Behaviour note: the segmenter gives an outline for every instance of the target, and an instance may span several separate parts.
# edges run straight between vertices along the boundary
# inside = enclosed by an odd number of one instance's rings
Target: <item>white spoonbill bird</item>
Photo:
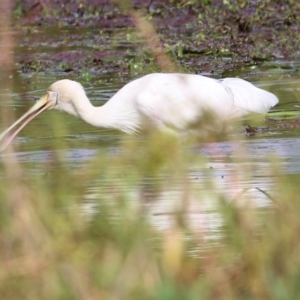
[[[214,79],[199,75],[183,74],[172,74],[156,73],[144,76],[127,84],[122,88],[106,103],[100,107],[94,107],[89,100],[81,84],[75,81],[66,79],[60,80],[52,84],[45,95],[39,99],[30,110],[0,135],[0,141],[12,129],[23,121],[25,122],[1,145],[3,150],[23,127],[36,116],[46,110],[54,108],[68,113],[80,118],[93,126],[116,129],[128,133],[136,133],[150,126],[161,130],[168,129],[183,131],[195,127],[203,118],[206,112],[210,113],[209,117],[213,123],[224,121],[251,113],[267,113],[269,109],[278,103],[277,97],[271,93],[256,87],[247,81],[237,78]]]

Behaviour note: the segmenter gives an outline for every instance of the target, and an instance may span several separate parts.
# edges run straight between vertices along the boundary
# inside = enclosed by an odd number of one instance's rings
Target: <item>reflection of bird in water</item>
[[[267,113],[270,108],[277,104],[278,100],[276,96],[255,86],[244,80],[236,78],[214,79],[198,75],[178,74],[161,74],[150,74],[129,83],[119,90],[107,103],[100,107],[94,107],[88,99],[82,86],[77,82],[65,79],[53,83],[45,95],[24,115],[0,135],[0,140],[13,128],[22,121],[24,122],[7,140],[2,146],[3,150],[21,129],[31,120],[43,111],[54,108],[79,117],[86,122],[94,126],[116,129],[128,133],[135,133],[150,127],[162,130],[174,130],[185,131],[191,128],[195,128],[201,121],[210,124],[213,130],[215,124],[251,113]],[[205,118],[208,112],[209,117]]]

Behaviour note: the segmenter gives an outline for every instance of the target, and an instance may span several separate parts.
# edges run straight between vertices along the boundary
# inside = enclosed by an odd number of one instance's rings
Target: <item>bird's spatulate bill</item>
[[[47,94],[40,98],[26,113],[3,132],[0,135],[0,143],[8,133],[19,124],[23,121],[24,121],[16,131],[15,131],[10,135],[4,141],[0,146],[0,152],[4,150],[10,143],[17,134],[34,118],[41,113],[46,110],[50,109],[54,107],[56,103],[51,97],[50,98],[48,92]]]

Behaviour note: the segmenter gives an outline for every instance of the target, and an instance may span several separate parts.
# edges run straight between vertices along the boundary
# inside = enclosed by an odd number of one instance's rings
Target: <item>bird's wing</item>
[[[207,112],[218,116],[216,119],[229,116],[233,108],[232,103],[233,103],[224,87],[216,80],[197,75],[175,74],[160,74],[147,77],[148,81],[138,94],[135,103],[136,109],[144,116],[146,121],[148,121],[161,129],[165,128],[173,128],[181,130],[186,129],[198,123]]]
[[[278,103],[278,99],[275,95],[271,93],[261,89],[246,81],[242,79],[236,78],[226,78],[219,81],[225,88],[232,98],[234,102],[234,105],[237,109],[235,113],[242,115],[250,112],[259,113],[263,114],[268,112],[270,108],[274,106]]]

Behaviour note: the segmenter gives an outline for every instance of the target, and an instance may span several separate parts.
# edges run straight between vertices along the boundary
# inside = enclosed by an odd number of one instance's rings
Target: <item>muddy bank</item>
[[[22,46],[23,51],[15,54],[18,71],[22,73],[39,72],[52,69],[64,73],[88,71],[99,72],[116,72],[127,73],[137,66],[137,74],[146,65],[153,62],[153,57],[147,46],[138,38],[139,34],[132,19],[132,12],[139,11],[153,24],[162,43],[165,51],[180,69],[188,72],[220,75],[224,72],[251,65],[280,60],[285,62],[281,67],[289,68],[289,61],[300,60],[300,4],[296,1],[222,1],[218,0],[208,1],[134,1],[129,9],[116,2],[105,0],[67,1],[28,0],[15,3],[15,24],[19,31],[18,41]],[[121,47],[116,46],[117,41],[113,39],[115,33],[122,29],[130,31],[124,34],[125,41],[119,38]],[[39,49],[41,44],[48,45],[52,49],[55,44],[55,54],[47,52],[47,46],[41,53],[33,48]],[[37,32],[47,32],[43,37],[34,34]],[[115,46],[111,47],[112,39]]]

